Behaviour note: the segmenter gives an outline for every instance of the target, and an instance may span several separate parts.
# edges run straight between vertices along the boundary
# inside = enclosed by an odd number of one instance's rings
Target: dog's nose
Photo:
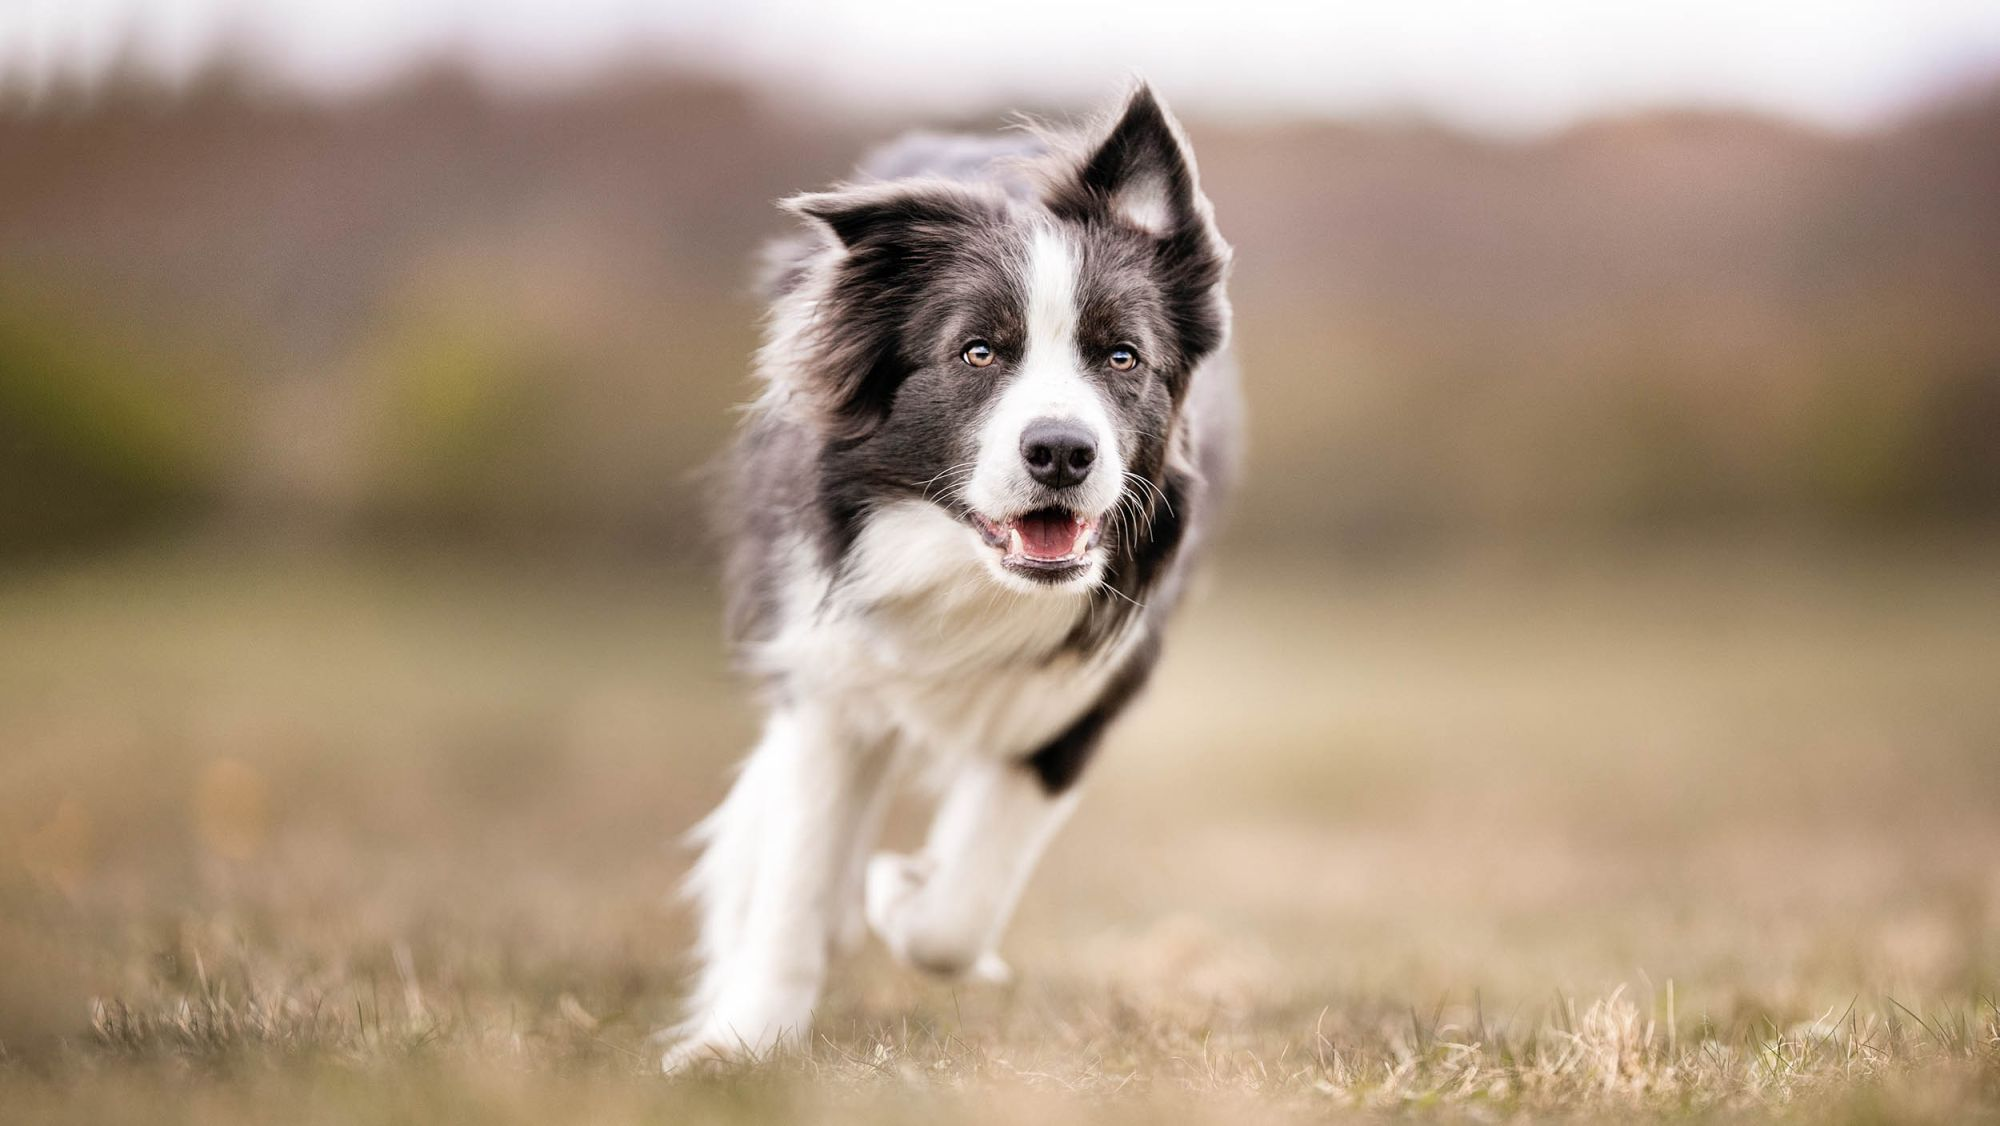
[[[1079,484],[1088,477],[1097,454],[1097,442],[1092,432],[1078,422],[1058,419],[1039,419],[1028,424],[1022,435],[1021,452],[1030,474],[1036,481],[1050,488],[1063,488]]]

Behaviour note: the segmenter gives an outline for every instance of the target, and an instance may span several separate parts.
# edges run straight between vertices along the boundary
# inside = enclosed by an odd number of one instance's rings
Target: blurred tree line
[[[750,264],[759,241],[786,229],[771,201],[840,177],[863,147],[913,125],[991,128],[993,123],[835,118],[720,79],[655,72],[613,73],[586,87],[533,94],[494,90],[445,67],[362,96],[314,102],[223,63],[176,90],[136,77],[0,107],[0,552],[21,553],[217,522],[275,535],[448,538],[505,546],[569,544],[686,552],[702,542],[703,464],[726,440],[757,336]],[[1259,545],[1316,548],[1785,522],[1874,532],[1914,522],[1989,523],[2000,514],[2000,91],[1972,91],[1877,132],[1845,137],[1749,116],[1685,112],[1603,121],[1532,141],[1496,141],[1419,123],[1192,125],[1208,191],[1236,251],[1236,338],[1253,398],[1253,469],[1235,534]]]

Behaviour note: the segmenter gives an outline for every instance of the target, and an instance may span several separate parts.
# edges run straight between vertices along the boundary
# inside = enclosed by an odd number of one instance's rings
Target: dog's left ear
[[[1134,89],[1108,130],[1085,151],[1073,174],[1052,185],[1046,204],[1060,216],[1081,220],[1107,218],[1160,238],[1195,236],[1226,254],[1212,227],[1211,208],[1200,190],[1192,153],[1177,122],[1143,82]]]
[[[1223,343],[1229,314],[1221,289],[1232,253],[1214,225],[1211,206],[1200,190],[1192,153],[1178,125],[1145,84],[1136,87],[1109,128],[1086,143],[1074,163],[1057,169],[1045,186],[1044,203],[1057,216],[1077,222],[1115,224],[1151,236],[1158,279],[1177,333],[1181,362],[1169,368],[1183,374]]]

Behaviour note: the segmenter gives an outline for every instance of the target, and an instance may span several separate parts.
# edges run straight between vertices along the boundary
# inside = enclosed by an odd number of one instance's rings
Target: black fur
[[[1063,732],[1023,760],[1023,765],[1034,774],[1045,792],[1052,796],[1061,794],[1074,785],[1093,756],[1106,730],[1144,687],[1158,658],[1160,643],[1157,633],[1144,639],[1117,674],[1108,683],[1096,702]]]

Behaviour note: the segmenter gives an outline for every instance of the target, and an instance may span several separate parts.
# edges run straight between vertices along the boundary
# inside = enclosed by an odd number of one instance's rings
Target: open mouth
[[[1065,578],[1087,567],[1087,554],[1098,540],[1098,521],[1059,507],[1047,507],[997,522],[973,513],[970,520],[987,543],[1002,552],[1002,564],[1010,568],[1043,579]]]

